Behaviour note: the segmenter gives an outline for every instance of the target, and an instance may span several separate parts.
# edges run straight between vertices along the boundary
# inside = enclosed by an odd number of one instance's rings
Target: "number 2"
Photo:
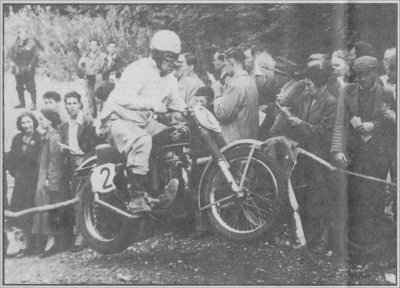
[[[111,188],[112,188],[112,183],[108,183],[110,176],[111,172],[109,168],[107,167],[103,167],[100,172],[101,176],[102,175],[104,171],[107,174],[105,180],[103,184],[103,189],[105,190]]]

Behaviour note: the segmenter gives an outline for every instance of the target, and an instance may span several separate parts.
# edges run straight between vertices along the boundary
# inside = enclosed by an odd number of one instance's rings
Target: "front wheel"
[[[83,193],[80,204],[79,202],[80,216],[80,224],[83,235],[86,241],[88,241],[90,247],[96,251],[103,254],[114,254],[122,252],[133,243],[139,229],[140,219],[134,221],[124,218],[100,206],[94,202],[94,194],[91,190],[90,184],[89,183]],[[126,206],[123,199],[117,190],[106,194],[100,194],[100,199],[122,210],[126,210]]]
[[[276,171],[278,171],[277,164],[269,157],[256,149],[249,163],[246,175],[245,174],[242,191],[244,194],[239,197],[234,194],[221,171],[216,164],[211,165],[206,175],[204,189],[202,194],[203,200],[206,205],[212,204],[224,198],[229,200],[222,201],[211,206],[207,211],[208,218],[212,226],[217,233],[230,240],[238,242],[248,242],[260,239],[264,235],[272,229],[278,209],[278,188],[280,184]],[[243,175],[250,151],[250,147],[241,147],[223,153],[230,166],[230,170],[239,186]]]

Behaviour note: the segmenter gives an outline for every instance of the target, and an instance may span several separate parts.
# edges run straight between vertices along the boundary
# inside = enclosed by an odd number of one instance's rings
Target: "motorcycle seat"
[[[109,144],[100,144],[95,147],[97,159],[97,164],[102,165],[100,164],[111,163],[117,164],[123,162],[124,160],[123,156],[116,148]]]

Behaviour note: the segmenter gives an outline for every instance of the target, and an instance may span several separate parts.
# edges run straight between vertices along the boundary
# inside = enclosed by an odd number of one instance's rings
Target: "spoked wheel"
[[[258,150],[254,152],[253,156],[247,166],[248,156],[251,149],[244,147],[227,152],[225,156],[231,166],[230,170],[239,186],[243,181],[241,195],[234,194],[231,189],[224,176],[217,166],[211,168],[207,182],[205,192],[203,194],[206,205],[218,202],[217,204],[211,206],[207,211],[210,222],[215,230],[223,236],[231,240],[243,242],[256,240],[266,233],[271,230],[276,215],[278,203],[278,181],[274,172],[274,162]]]
[[[81,206],[81,227],[85,238],[93,249],[103,254],[113,254],[121,252],[131,245],[137,233],[140,223],[140,219],[133,221],[116,214],[94,202],[94,193],[87,189],[83,194]],[[122,197],[118,191],[114,191],[109,193],[99,195],[100,199],[109,204],[126,212],[126,205]]]

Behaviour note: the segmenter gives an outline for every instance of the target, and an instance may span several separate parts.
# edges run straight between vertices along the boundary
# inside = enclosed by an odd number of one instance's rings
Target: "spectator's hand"
[[[343,164],[347,163],[347,159],[344,153],[342,152],[338,152],[333,155],[333,157],[334,161],[339,162],[337,163]]]
[[[218,81],[217,81],[213,83],[212,82],[211,88],[213,89],[215,96],[215,97],[220,96],[223,94],[223,88],[222,84]]]
[[[47,178],[45,181],[45,186],[47,189],[50,185],[50,182]]]
[[[374,127],[374,124],[371,122],[365,122],[363,123],[356,128],[358,132],[360,132],[362,134],[369,134],[373,131]]]
[[[167,109],[166,105],[163,103],[159,102],[154,105],[153,110],[154,112],[162,114],[163,113],[167,113],[168,110]]]
[[[288,119],[289,125],[295,127],[299,126],[302,122],[302,120],[297,117],[291,116],[293,117],[289,117]]]
[[[276,101],[281,105],[283,104],[285,99],[283,94],[280,93],[276,95]]]
[[[337,81],[341,89],[343,89],[345,85],[345,82],[342,76],[338,76],[340,77],[337,77]]]
[[[33,66],[31,65],[28,66],[28,71],[32,70],[33,68]]]
[[[383,114],[384,118],[387,120],[389,120],[395,123],[396,121],[396,114],[393,110],[387,109],[386,109]]]

